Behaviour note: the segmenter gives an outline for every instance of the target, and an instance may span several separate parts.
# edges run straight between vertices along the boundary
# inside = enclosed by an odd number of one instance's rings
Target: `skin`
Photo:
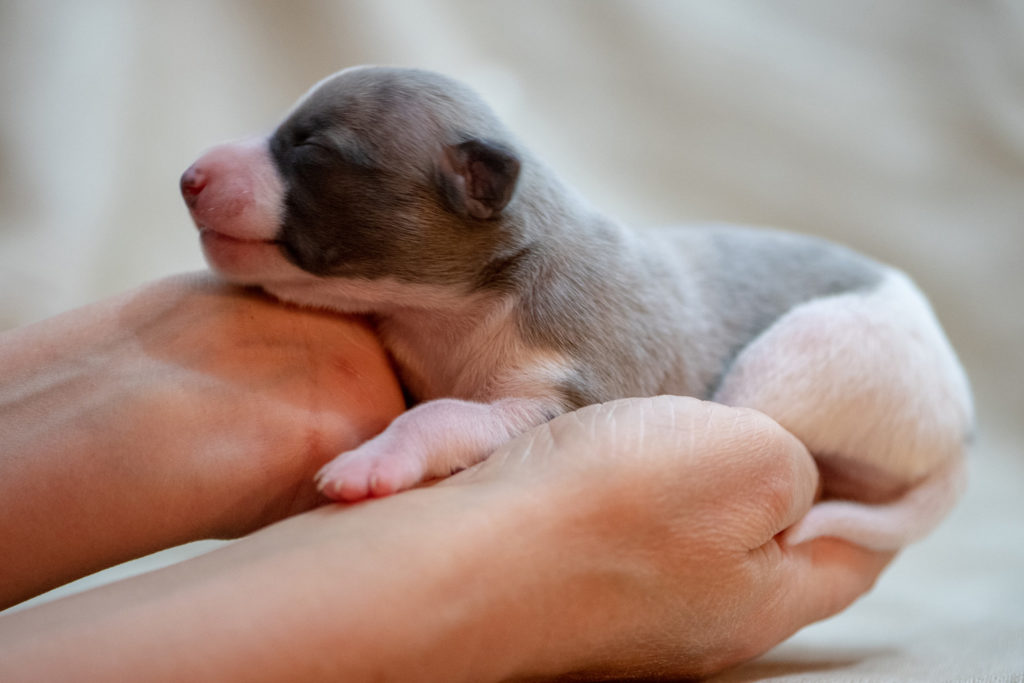
[[[205,279],[179,278],[6,335],[0,346],[4,383],[0,393],[1,448],[0,501],[4,523],[0,529],[3,591],[9,603],[91,569],[179,541],[254,532],[225,548],[170,568],[0,617],[0,680],[531,680],[571,674],[592,678],[698,675],[716,671],[762,653],[803,626],[837,612],[869,588],[891,557],[828,538],[788,547],[783,532],[812,506],[819,483],[813,460],[798,441],[761,413],[678,397],[624,400],[571,412],[508,443],[484,463],[434,486],[349,506],[316,506],[311,473],[349,440],[365,438],[402,407],[392,375],[367,329],[351,320],[285,308]]]
[[[0,519],[19,521],[2,525],[0,605],[9,605],[92,571],[179,543],[204,538],[234,538],[319,503],[311,477],[326,460],[380,431],[405,405],[386,358],[369,329],[357,319],[299,311],[199,274],[174,278],[0,336]]]

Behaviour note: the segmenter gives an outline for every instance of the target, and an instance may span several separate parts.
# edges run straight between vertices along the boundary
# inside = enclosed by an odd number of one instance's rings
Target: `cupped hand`
[[[550,613],[547,629],[566,617],[565,639],[554,639],[534,674],[575,672],[591,677],[702,675],[759,655],[807,624],[837,613],[870,588],[892,557],[832,539],[819,539],[793,547],[786,543],[784,531],[803,516],[815,501],[819,474],[804,445],[762,413],[687,398],[667,397],[628,399],[590,407],[560,417],[505,446],[479,466],[453,477],[445,486],[484,485],[530,492],[537,505],[563,521],[564,565],[576,579],[565,584],[564,591],[577,594],[550,603],[592,605],[589,619]]]

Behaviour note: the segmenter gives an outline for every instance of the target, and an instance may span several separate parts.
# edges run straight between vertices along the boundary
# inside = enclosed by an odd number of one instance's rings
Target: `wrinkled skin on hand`
[[[570,558],[593,557],[596,565],[563,586],[574,597],[551,601],[552,605],[601,604],[601,618],[574,619],[572,612],[543,615],[545,624],[568,620],[564,632],[573,634],[569,641],[551,642],[535,674],[571,671],[590,677],[703,675],[759,655],[804,626],[838,612],[870,588],[893,554],[869,551],[838,540],[819,539],[793,547],[786,544],[783,531],[803,516],[815,500],[819,478],[813,459],[799,441],[762,413],[679,397],[620,400],[566,414],[508,444],[481,465],[454,477],[445,485],[490,484],[532,490],[539,504],[570,518],[578,533],[567,540],[563,551]]]

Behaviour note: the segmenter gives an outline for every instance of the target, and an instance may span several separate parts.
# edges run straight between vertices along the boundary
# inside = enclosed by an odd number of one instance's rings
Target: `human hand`
[[[312,476],[323,463],[341,451],[352,448],[384,428],[405,407],[401,391],[384,352],[371,329],[360,318],[285,306],[255,292],[227,285],[206,274],[171,279],[142,290],[120,311],[121,325],[135,337],[120,349],[150,366],[153,381],[144,388],[156,406],[144,414],[154,419],[144,427],[149,440],[164,438],[179,457],[194,457],[197,474],[224,496],[236,495],[240,505],[217,535],[238,536],[321,503]],[[244,501],[258,501],[258,509],[245,510]]]
[[[123,295],[0,335],[0,517],[6,521],[0,534],[0,556],[5,557],[0,604],[8,604],[92,571],[169,546],[202,538],[239,536],[319,503],[312,476],[326,460],[374,435],[405,407],[401,393],[384,353],[371,330],[358,319],[283,306],[253,292],[223,284],[207,274],[168,278]]]
[[[763,652],[804,625],[839,610],[870,586],[890,558],[824,538],[791,548],[778,535],[811,505],[817,484],[815,466],[801,444],[760,413],[682,398],[622,400],[565,415],[507,444],[485,462],[436,485],[349,506],[326,506],[291,517],[194,560],[0,619],[1,668],[8,678],[116,680],[367,680],[473,681],[682,677],[708,674]]]
[[[531,606],[550,605],[549,611],[529,618],[544,626],[522,674],[541,677],[571,673],[594,677],[706,675],[759,655],[804,626],[838,612],[870,588],[894,554],[869,551],[835,539],[817,539],[794,547],[786,544],[784,531],[804,515],[816,499],[818,472],[807,450],[777,423],[755,411],[677,397],[619,400],[566,414],[503,447],[482,464],[444,482],[444,486],[487,486],[496,491],[526,491],[540,512],[554,519],[563,550],[549,571],[563,579],[547,584],[553,595],[528,601]]]

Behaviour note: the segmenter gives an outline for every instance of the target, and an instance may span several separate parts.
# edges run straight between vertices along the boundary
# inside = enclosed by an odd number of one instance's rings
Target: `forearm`
[[[201,278],[176,278],[3,335],[0,339],[0,553],[0,606],[11,604],[86,573],[172,545],[202,538],[237,535],[315,504],[312,475],[323,460],[373,434],[400,408],[387,365],[368,330],[356,323],[288,309]],[[370,385],[381,387],[375,395],[360,388],[332,368],[344,361],[358,362]],[[321,384],[329,405],[319,406],[310,399]]]
[[[524,496],[495,493],[486,487],[441,487],[419,490],[345,509],[333,505],[297,516],[187,563],[0,618],[0,680],[59,680],[72,675],[77,680],[348,680],[403,680],[472,681],[499,680],[536,658],[557,624],[543,612],[556,609],[565,618],[565,594],[573,590],[551,553],[556,529]]]
[[[686,399],[619,401],[565,415],[507,444],[482,464],[434,486],[347,507],[329,506],[286,520],[194,561],[0,618],[0,680],[81,680],[424,680],[452,681],[531,680],[578,674],[588,679],[704,675],[759,654],[810,622],[834,613],[866,590],[891,558],[825,538],[789,548],[778,538],[811,504],[818,484],[813,462],[803,446],[762,415]]]
[[[328,506],[290,518],[204,556],[171,567],[0,618],[0,679],[6,680],[289,681],[438,681],[443,683],[551,679],[575,673],[590,679],[705,671],[756,653],[749,641],[715,627],[731,605],[703,596],[719,577],[716,569],[701,570],[679,585],[666,572],[644,524],[610,515],[603,502],[584,491],[569,493],[547,485],[455,484],[412,491],[347,507]],[[698,596],[680,604],[679,590]]]

